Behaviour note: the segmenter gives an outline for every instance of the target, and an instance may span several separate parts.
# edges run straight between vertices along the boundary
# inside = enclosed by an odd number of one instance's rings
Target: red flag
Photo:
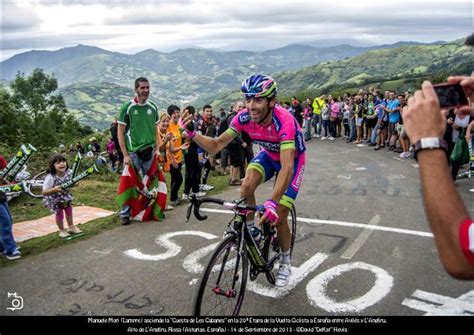
[[[125,165],[122,175],[118,191],[117,204],[121,206],[129,204],[131,213],[130,219],[142,221],[156,220],[157,221],[161,220],[165,217],[163,213],[166,206],[167,190],[163,172],[159,169],[158,160],[154,159],[152,165],[147,173],[142,180],[137,172],[132,165]]]

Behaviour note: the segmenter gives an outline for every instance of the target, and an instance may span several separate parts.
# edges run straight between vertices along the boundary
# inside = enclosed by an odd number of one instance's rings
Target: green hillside
[[[280,99],[285,100],[294,95],[300,98],[313,97],[322,93],[342,93],[342,91],[351,91],[372,85],[385,89],[402,90],[413,90],[419,86],[423,79],[428,79],[437,82],[446,80],[447,76],[452,74],[469,75],[474,67],[474,58],[471,50],[464,45],[464,41],[460,40],[449,43],[443,44],[402,46],[398,48],[375,50],[350,58],[342,60],[322,63],[295,71],[287,71],[273,74],[278,84]],[[241,98],[238,84],[233,91],[205,96],[196,101],[196,106],[205,101],[217,108],[222,107],[226,108],[236,100]]]
[[[14,68],[24,66],[28,69],[38,62],[46,66],[45,73],[54,73],[68,108],[82,124],[101,129],[107,128],[122,104],[133,96],[133,80],[142,75],[151,81],[151,97],[162,111],[171,103],[181,106],[192,102],[197,108],[209,102],[216,108],[227,108],[240,97],[239,90],[241,81],[251,73],[262,72],[274,76],[278,83],[280,95],[283,99],[295,95],[301,98],[312,97],[323,92],[336,92],[374,85],[406,90],[416,88],[423,79],[436,76],[440,80],[448,74],[470,74],[474,66],[472,52],[459,41],[427,45],[413,44],[387,45],[385,49],[375,48],[367,49],[344,46],[321,48],[293,45],[260,53],[243,51],[233,52],[219,52],[202,49],[183,49],[168,54],[149,49],[131,56],[86,46],[66,48],[56,52],[31,52],[16,56],[2,63],[4,75],[14,73]]]
[[[323,63],[297,71],[288,71],[275,75],[282,93],[287,95],[302,91],[324,91],[339,86],[353,87],[390,80],[426,77],[444,70],[449,73],[463,64],[474,69],[474,58],[469,48],[463,45],[463,41],[457,41],[447,44],[415,46],[405,46],[395,49],[376,50],[345,60]]]
[[[108,128],[113,119],[117,114],[122,104],[130,100],[133,96],[132,86],[128,87],[121,86],[111,83],[78,83],[58,90],[64,97],[69,110],[82,124],[91,126],[92,128],[103,129]],[[159,109],[164,111],[169,104],[175,102],[162,96],[158,96],[152,92],[151,98],[157,105]]]

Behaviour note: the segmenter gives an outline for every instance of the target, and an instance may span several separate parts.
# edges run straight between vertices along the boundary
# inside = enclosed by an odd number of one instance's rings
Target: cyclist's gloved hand
[[[269,199],[264,202],[263,206],[265,210],[264,211],[264,215],[268,221],[272,224],[275,223],[278,219],[277,208],[278,204],[274,201],[271,199]]]
[[[191,126],[192,130],[188,129],[190,126],[185,124],[185,123],[181,117],[180,117],[178,122],[178,126],[183,130],[185,131],[189,139],[191,139],[196,135],[196,131],[193,126],[192,128]],[[191,122],[192,124],[192,119]]]

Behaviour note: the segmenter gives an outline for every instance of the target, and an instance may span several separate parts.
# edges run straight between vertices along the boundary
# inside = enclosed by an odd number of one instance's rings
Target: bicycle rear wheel
[[[236,235],[230,235],[221,242],[213,254],[200,281],[195,299],[193,315],[196,316],[214,315],[215,316],[230,315],[234,316],[238,315],[244,298],[245,291],[248,274],[248,258],[245,252],[239,253],[238,239]]]

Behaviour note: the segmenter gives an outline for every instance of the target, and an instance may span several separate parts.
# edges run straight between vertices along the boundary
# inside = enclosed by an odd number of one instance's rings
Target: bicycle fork
[[[220,269],[218,278],[215,286],[212,290],[215,294],[224,296],[228,298],[235,298],[237,295],[235,286],[239,279],[239,275],[238,270],[239,269],[240,257],[241,257],[240,252],[242,249],[241,245],[242,241],[239,241],[239,246],[237,252],[236,263],[234,267],[234,270],[232,284],[232,288],[225,290],[220,287],[220,283],[222,278],[222,276],[225,270],[225,264],[227,264],[228,257],[231,249],[226,250],[226,253],[222,262],[221,269]]]

